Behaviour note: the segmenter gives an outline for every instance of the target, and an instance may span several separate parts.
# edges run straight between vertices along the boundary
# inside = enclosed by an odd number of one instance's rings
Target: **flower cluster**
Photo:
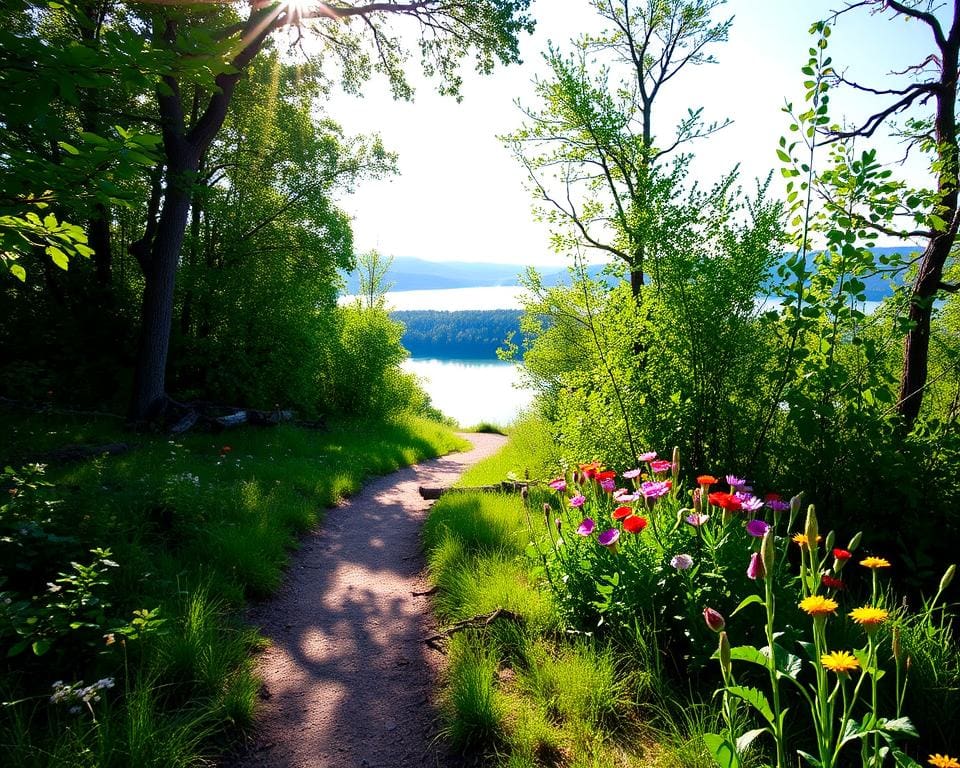
[[[83,682],[79,681],[68,684],[60,679],[52,684],[53,692],[49,699],[50,703],[68,705],[68,711],[72,714],[80,714],[83,705],[90,709],[92,702],[100,701],[102,691],[112,689],[115,685],[114,679],[107,677],[99,680],[88,686],[84,686]]]

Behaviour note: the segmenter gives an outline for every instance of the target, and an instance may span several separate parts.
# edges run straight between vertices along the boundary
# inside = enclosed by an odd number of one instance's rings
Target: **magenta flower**
[[[765,505],[771,510],[777,512],[782,512],[788,510],[790,507],[789,503],[777,498],[768,498]]]
[[[567,486],[566,480],[563,478],[557,478],[549,483],[548,486],[556,491],[561,492],[565,491]]]
[[[598,543],[603,546],[615,551],[616,545],[620,535],[620,530],[616,528],[612,528],[606,530],[599,535],[598,539]]]
[[[650,463],[650,468],[655,473],[662,473],[671,471],[673,468],[672,462],[665,460],[656,460],[651,462]]]
[[[707,625],[712,631],[719,632],[723,630],[725,626],[725,619],[719,612],[711,608],[708,607],[704,609],[703,614],[704,619]]]
[[[655,481],[645,481],[641,486],[641,491],[644,497],[648,499],[657,499],[669,493],[671,485],[666,481],[661,482]]]
[[[641,454],[638,458],[639,461],[645,463],[649,463],[653,461],[657,458],[657,452],[648,452]]]
[[[608,493],[612,493],[615,489],[616,483],[614,479],[604,479],[600,481],[600,486],[603,491]]]
[[[683,553],[674,556],[671,560],[670,563],[673,568],[677,570],[687,570],[691,568],[693,564],[693,558],[688,554]]]
[[[576,508],[582,507],[586,501],[586,497],[582,495],[576,495],[570,499],[570,505]]]
[[[595,521],[590,518],[585,518],[581,523],[576,531],[578,535],[585,537],[591,535],[595,528]]]
[[[619,503],[629,503],[638,500],[642,494],[635,492],[627,492],[626,489],[621,489],[614,493],[613,499]]]
[[[747,531],[752,537],[762,538],[770,528],[769,524],[759,519],[749,520],[746,526]]]
[[[752,553],[749,562],[747,570],[747,576],[752,580],[762,579],[765,578],[765,573],[762,561],[759,553]]]
[[[736,492],[735,497],[739,499],[741,503],[741,509],[746,512],[755,512],[763,507],[763,501],[749,493],[740,492]]]
[[[638,468],[634,468],[623,472],[622,476],[626,479],[634,479],[642,474],[642,470]]]
[[[687,516],[685,519],[687,523],[694,527],[699,527],[707,523],[711,516],[703,514],[694,513]]]

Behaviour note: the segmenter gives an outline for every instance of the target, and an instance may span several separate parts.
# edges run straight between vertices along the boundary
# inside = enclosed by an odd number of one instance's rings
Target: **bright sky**
[[[544,71],[541,55],[549,40],[562,44],[584,31],[598,31],[598,19],[584,0],[534,0],[533,13],[539,22],[536,34],[522,41],[523,65],[502,69],[489,78],[467,75],[461,103],[437,95],[426,81],[419,85],[415,103],[393,102],[382,82],[369,83],[361,100],[338,93],[330,99],[328,113],[350,133],[380,133],[386,146],[399,153],[400,176],[363,184],[340,204],[354,216],[355,243],[358,251],[376,248],[385,254],[429,259],[563,265],[564,258],[551,253],[546,225],[533,219],[525,171],[496,137],[517,129],[523,120],[513,101],[535,106],[531,79]],[[789,122],[781,110],[786,100],[802,101],[802,73],[811,43],[809,23],[846,4],[843,0],[728,0],[721,17],[735,16],[729,42],[714,47],[718,64],[690,68],[664,88],[655,117],[661,137],[671,136],[676,120],[690,107],[703,107],[707,121],[731,118],[735,123],[696,145],[695,175],[706,186],[739,162],[745,189],[779,165],[775,153],[780,135],[786,135]],[[844,16],[829,42],[835,65],[854,80],[879,86],[883,75],[924,59],[934,48],[925,27],[860,12]],[[834,117],[864,115],[872,103],[837,93],[833,97]],[[892,161],[903,155],[888,141],[886,158]]]

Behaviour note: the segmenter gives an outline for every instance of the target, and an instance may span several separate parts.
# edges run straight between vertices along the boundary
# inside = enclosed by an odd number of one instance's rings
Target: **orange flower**
[[[929,756],[928,763],[938,768],[960,768],[960,761],[955,758],[937,753]]]
[[[629,516],[633,513],[633,508],[626,506],[621,506],[616,508],[612,514],[613,520],[621,520]]]
[[[792,541],[796,542],[801,548],[808,547],[808,540],[806,534],[801,533],[797,533],[792,537]],[[822,540],[822,536],[817,535],[817,544]]]
[[[710,485],[718,483],[718,479],[711,475],[701,475],[696,478],[697,485]]]
[[[849,615],[854,621],[862,626],[869,632],[873,630],[887,619],[889,615],[887,610],[870,606],[864,606],[853,610]]]
[[[844,674],[854,670],[860,667],[859,661],[850,653],[846,651],[836,651],[821,655],[821,663],[823,667],[838,674]]]

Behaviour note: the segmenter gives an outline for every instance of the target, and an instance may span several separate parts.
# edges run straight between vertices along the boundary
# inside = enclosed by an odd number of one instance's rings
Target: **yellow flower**
[[[864,606],[853,610],[849,615],[854,621],[868,630],[874,629],[886,620],[889,615],[887,610],[870,606]]]
[[[890,562],[884,558],[869,556],[860,561],[861,566],[872,569],[885,568],[890,567]]]
[[[803,533],[797,533],[792,537],[792,541],[796,543],[802,548],[807,547],[808,543],[807,536]],[[817,535],[817,544],[822,540],[822,536]]]
[[[821,662],[824,668],[839,674],[847,673],[860,667],[859,661],[850,653],[846,651],[835,651],[821,656]]]
[[[934,754],[929,756],[928,763],[938,768],[960,768],[960,760],[946,755]]]
[[[839,604],[831,599],[818,595],[814,595],[804,599],[799,603],[799,607],[813,617],[826,616],[835,612]]]

